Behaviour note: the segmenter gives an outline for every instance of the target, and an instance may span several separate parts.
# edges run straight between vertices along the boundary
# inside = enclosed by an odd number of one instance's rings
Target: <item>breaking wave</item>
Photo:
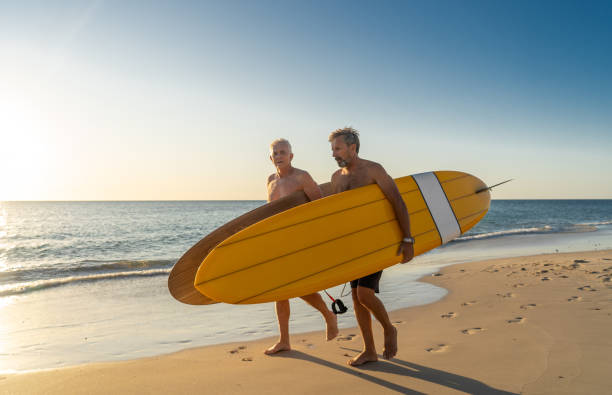
[[[47,279],[10,284],[0,286],[0,297],[17,295],[29,293],[35,291],[77,283],[90,282],[136,277],[148,277],[162,275],[168,275],[171,269],[152,269],[148,270],[101,273],[79,276],[73,276]]]
[[[484,239],[512,235],[528,234],[539,233],[546,233],[551,232],[553,228],[551,226],[545,225],[547,226],[539,227],[521,228],[498,231],[486,233],[471,235],[461,236],[456,239],[456,241],[464,241]]]

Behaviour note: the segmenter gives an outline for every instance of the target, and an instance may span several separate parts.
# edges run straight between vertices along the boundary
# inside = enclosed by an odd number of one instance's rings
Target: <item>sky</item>
[[[268,143],[282,136],[293,143],[294,166],[308,171],[318,183],[327,182],[337,168],[327,139],[330,131],[350,125],[361,132],[361,157],[381,163],[393,178],[434,170],[457,170],[471,173],[490,185],[511,178],[515,180],[494,190],[493,199],[533,199],[612,198],[612,3],[603,1],[259,1],[1,1],[0,5],[0,200],[266,200],[266,177],[275,171],[269,159]]]

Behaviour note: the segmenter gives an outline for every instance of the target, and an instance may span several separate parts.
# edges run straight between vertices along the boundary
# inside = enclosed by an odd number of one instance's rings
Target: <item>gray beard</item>
[[[340,159],[341,160],[336,159],[337,163],[339,167],[343,168],[347,167],[348,163],[344,160]]]

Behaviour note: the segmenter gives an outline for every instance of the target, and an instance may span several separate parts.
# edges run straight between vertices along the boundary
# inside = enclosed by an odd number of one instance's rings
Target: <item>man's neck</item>
[[[350,162],[344,169],[346,173],[350,173],[352,172],[359,167],[361,160],[358,156],[355,156]]]
[[[280,178],[286,177],[293,173],[294,168],[290,165],[289,166],[281,168],[279,167],[277,167],[277,174],[279,177]]]

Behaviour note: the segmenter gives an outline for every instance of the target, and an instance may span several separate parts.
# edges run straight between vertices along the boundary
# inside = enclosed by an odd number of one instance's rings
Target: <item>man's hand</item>
[[[411,260],[414,256],[414,247],[413,243],[412,243],[401,241],[396,255],[404,254],[400,263],[405,263]]]

